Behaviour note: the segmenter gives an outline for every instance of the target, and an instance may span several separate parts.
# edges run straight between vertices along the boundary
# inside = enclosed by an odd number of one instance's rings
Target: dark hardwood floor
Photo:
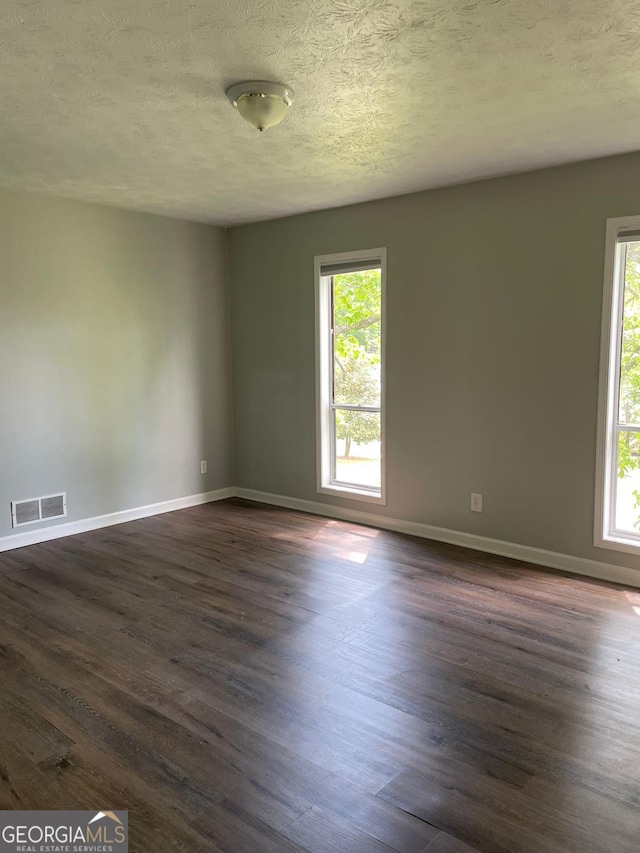
[[[402,853],[629,853],[640,849],[640,592],[548,572],[512,561],[374,529],[235,500],[192,508],[0,555],[0,809],[128,808],[132,851],[172,851]]]

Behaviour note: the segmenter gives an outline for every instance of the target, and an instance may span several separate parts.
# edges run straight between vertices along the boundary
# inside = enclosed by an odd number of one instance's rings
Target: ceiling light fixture
[[[293,103],[294,91],[288,86],[276,83],[263,81],[247,81],[236,83],[226,90],[226,94],[232,105],[237,108],[241,116],[260,131],[278,124],[283,120],[289,107]]]

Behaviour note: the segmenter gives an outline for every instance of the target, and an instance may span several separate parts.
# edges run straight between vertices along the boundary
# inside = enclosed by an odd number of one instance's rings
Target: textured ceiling
[[[640,2],[630,0],[263,0],[3,0],[0,10],[0,184],[222,224],[232,224],[413,191],[438,185],[640,148]],[[225,101],[224,88],[234,81],[253,78],[286,82],[294,88],[297,100],[283,124],[260,135]]]

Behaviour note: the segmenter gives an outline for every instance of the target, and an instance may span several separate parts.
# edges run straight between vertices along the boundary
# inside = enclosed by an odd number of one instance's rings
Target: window
[[[640,548],[640,217],[607,220],[600,384],[596,494],[595,545],[636,553]]]
[[[386,250],[376,249],[362,252],[316,257],[317,339],[318,491],[384,504],[384,297]]]

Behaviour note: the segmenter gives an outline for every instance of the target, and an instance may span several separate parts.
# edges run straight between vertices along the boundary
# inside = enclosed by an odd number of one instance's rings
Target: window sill
[[[360,490],[356,487],[341,486],[333,483],[331,486],[321,486],[317,488],[318,493],[330,495],[337,497],[346,498],[362,502],[374,503],[380,505],[386,505],[386,498],[381,494],[376,494],[370,491]]]
[[[600,548],[622,552],[640,556],[640,537],[637,539],[633,537],[627,537],[622,534],[616,535],[611,535],[600,537],[594,537],[594,546]]]

